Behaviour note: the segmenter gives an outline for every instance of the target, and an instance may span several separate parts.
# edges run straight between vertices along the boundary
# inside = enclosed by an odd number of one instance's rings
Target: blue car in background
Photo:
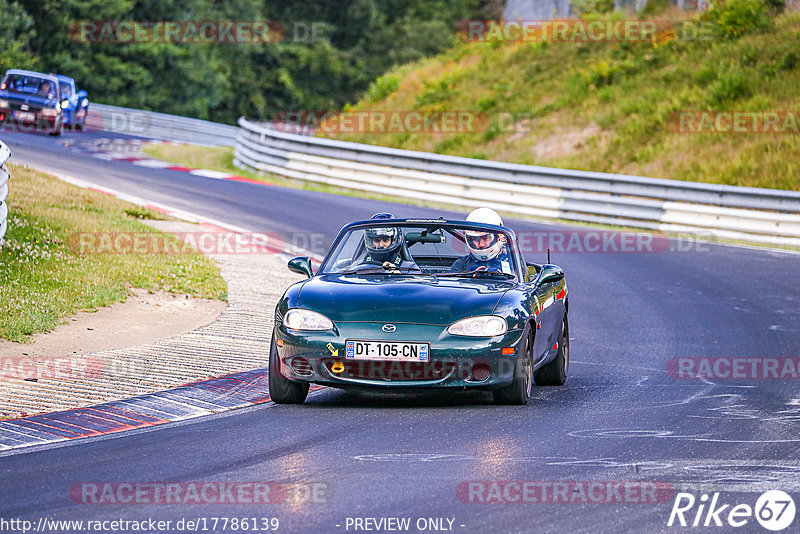
[[[89,102],[86,91],[82,90],[78,91],[74,79],[63,75],[56,75],[59,81],[61,96],[61,106],[64,117],[63,124],[74,130],[85,130],[85,124],[88,112]]]
[[[46,130],[52,135],[59,135],[63,132],[64,116],[62,108],[62,97],[59,80],[55,75],[16,69],[9,69],[5,74],[0,82],[0,121],[5,125],[10,124],[22,130],[30,131],[37,130]]]

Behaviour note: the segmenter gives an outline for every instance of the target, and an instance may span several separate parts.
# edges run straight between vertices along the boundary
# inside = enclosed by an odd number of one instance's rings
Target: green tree
[[[370,83],[393,66],[440,52],[451,46],[456,23],[467,18],[499,16],[500,0],[310,0],[296,3],[274,0],[231,0],[224,2],[209,0],[27,0],[16,3],[9,0],[0,0],[3,16],[0,21],[2,53],[0,66],[29,67],[72,76],[94,101],[233,123],[240,114],[265,119],[285,110],[336,110],[361,96]],[[83,42],[78,31],[81,21],[185,21],[189,20],[278,21],[287,29],[286,40],[278,43],[205,43],[141,42],[135,43]]]
[[[0,69],[4,70],[10,68],[38,68],[38,63],[36,57],[27,51],[28,42],[33,32],[33,19],[18,3],[6,0],[0,0],[0,39]]]

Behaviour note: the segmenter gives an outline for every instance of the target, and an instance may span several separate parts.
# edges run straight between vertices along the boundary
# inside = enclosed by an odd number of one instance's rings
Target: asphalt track
[[[525,407],[495,407],[486,393],[461,393],[450,396],[373,395],[325,389],[311,394],[305,406],[264,405],[192,421],[8,454],[0,459],[0,518],[172,520],[211,518],[278,517],[281,532],[357,532],[351,518],[411,518],[407,532],[433,531],[416,529],[419,518],[449,518],[454,532],[606,532],[703,531],[707,528],[667,528],[674,495],[654,502],[583,502],[571,492],[569,502],[475,503],[462,490],[466,481],[652,481],[697,496],[719,492],[719,503],[754,505],[758,496],[767,489],[786,490],[800,506],[800,396],[797,379],[674,379],[666,372],[668,360],[679,357],[799,357],[800,334],[800,256],[728,246],[671,242],[672,251],[612,253],[557,253],[552,260],[566,269],[570,291],[571,361],[569,382],[561,388],[536,388],[531,402]],[[79,146],[109,133],[65,134],[60,140],[41,135],[1,132],[16,162],[32,162],[101,185],[250,229],[311,236],[327,245],[343,223],[386,210],[398,216],[465,216],[435,210],[315,192],[210,179],[183,173],[91,158]],[[278,482],[289,487],[289,499],[273,504],[85,504],[70,498],[69,488],[85,482]],[[520,233],[573,232],[575,228],[517,220],[505,222]],[[752,518],[742,527],[709,528],[717,532],[767,532]],[[317,483],[317,498],[303,498],[301,490]],[[527,255],[530,260],[545,261],[541,253]],[[697,505],[685,517],[693,521]],[[797,531],[798,518],[787,531]]]

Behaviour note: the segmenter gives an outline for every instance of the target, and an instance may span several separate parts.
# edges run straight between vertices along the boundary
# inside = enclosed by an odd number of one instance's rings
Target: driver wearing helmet
[[[368,228],[364,230],[364,243],[367,255],[361,264],[374,265],[380,265],[386,268],[398,268],[420,270],[413,260],[404,259],[402,254],[404,243],[403,233],[399,227],[387,226]],[[394,219],[393,215],[386,213],[372,215],[371,219]]]
[[[470,253],[461,257],[455,261],[451,267],[450,272],[470,272],[478,270],[498,271],[508,273],[512,272],[509,256],[505,246],[505,237],[499,233],[477,230],[465,230],[465,237],[466,244]],[[474,210],[467,216],[466,221],[483,223],[499,226],[503,225],[501,217],[493,210],[489,208],[479,208]]]

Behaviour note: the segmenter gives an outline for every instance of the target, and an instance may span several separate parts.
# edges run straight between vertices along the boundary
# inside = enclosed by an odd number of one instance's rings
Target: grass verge
[[[33,333],[52,330],[62,318],[83,310],[89,311],[126,300],[132,287],[191,295],[195,297],[225,299],[227,287],[215,263],[200,253],[169,255],[143,254],[83,254],[70,244],[70,237],[85,232],[130,232],[158,234],[161,239],[174,239],[140,223],[140,219],[165,219],[162,215],[147,209],[126,203],[104,194],[66,184],[47,174],[18,166],[11,166],[7,243],[0,250],[0,270],[3,274],[0,290],[0,337],[13,341],[26,342]]]
[[[779,15],[770,12],[763,0],[729,0],[699,16],[669,10],[659,14],[641,14],[643,18],[668,20],[674,31],[660,33],[657,39],[598,42],[533,40],[528,41],[492,40],[456,43],[447,53],[397,68],[376,81],[361,101],[346,109],[353,112],[431,113],[461,111],[476,117],[474,127],[465,131],[417,133],[404,130],[381,133],[369,128],[357,133],[328,133],[327,137],[356,142],[490,160],[713,183],[793,190],[800,190],[800,146],[796,121],[800,104],[800,12],[791,10]],[[742,126],[723,134],[730,112],[753,113],[757,122],[760,114],[789,112],[780,129],[761,131],[743,116]],[[696,112],[709,119],[720,118],[720,131],[694,120],[682,131],[678,118],[685,112]],[[632,18],[630,14],[595,15],[601,19]],[[734,16],[746,7],[756,10],[758,16]]]

